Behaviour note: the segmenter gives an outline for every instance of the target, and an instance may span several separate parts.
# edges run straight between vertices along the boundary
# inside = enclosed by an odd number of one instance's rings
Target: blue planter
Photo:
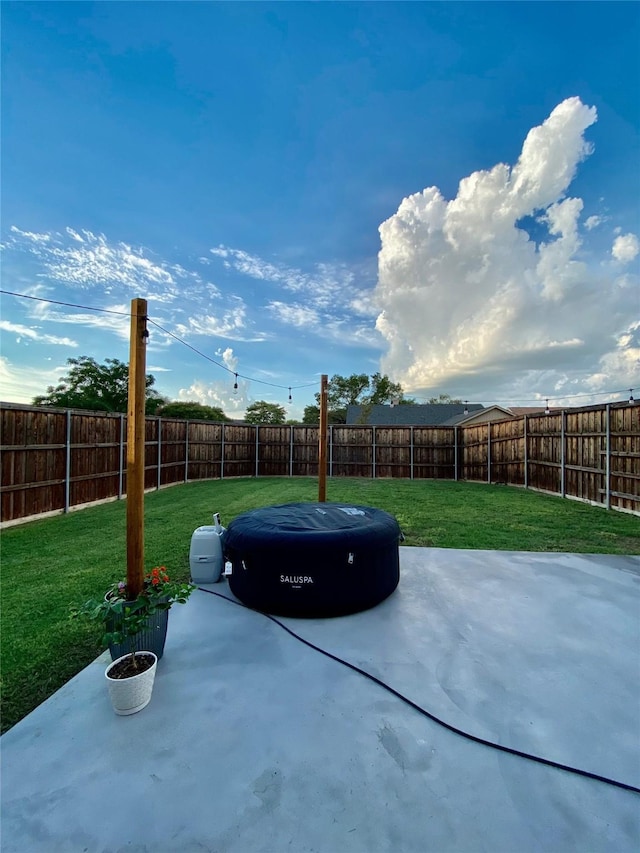
[[[158,659],[162,658],[166,640],[168,623],[169,609],[158,611],[148,618],[146,627],[134,637],[135,651],[149,651],[154,653]],[[131,652],[130,643],[124,644],[110,644],[109,649],[112,661]],[[107,621],[107,631],[117,631],[117,619]]]

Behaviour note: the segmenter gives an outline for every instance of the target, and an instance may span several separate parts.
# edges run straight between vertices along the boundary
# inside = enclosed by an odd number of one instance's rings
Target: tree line
[[[36,396],[33,400],[34,406],[83,409],[127,413],[129,365],[117,359],[108,358],[101,365],[90,356],[66,359],[69,369],[56,386],[48,386],[46,394]],[[366,374],[354,374],[347,377],[336,374],[329,380],[327,396],[328,417],[329,423],[346,423],[348,405],[359,405],[365,408],[376,404],[413,405],[415,400],[405,397],[401,384],[392,382],[387,375],[375,373],[370,376]],[[149,415],[190,419],[203,419],[221,422],[232,421],[220,407],[206,405],[193,401],[170,401],[155,389],[155,377],[147,373],[145,412]],[[254,424],[271,424],[300,423],[300,421],[287,421],[285,407],[275,403],[261,400],[248,405],[243,422]],[[316,404],[305,407],[301,423],[311,425],[319,424],[320,391],[315,396]],[[429,403],[448,402],[461,402],[446,395],[430,399]]]

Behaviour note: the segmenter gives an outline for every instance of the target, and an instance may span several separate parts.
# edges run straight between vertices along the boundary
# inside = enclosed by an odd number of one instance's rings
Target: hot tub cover
[[[232,592],[247,605],[263,611],[294,616],[335,616],[366,609],[379,603],[394,591],[399,581],[399,559],[398,546],[401,534],[397,520],[385,511],[370,507],[336,503],[294,503],[261,508],[239,516],[231,522],[223,538],[225,557],[233,563],[233,570],[229,582]]]

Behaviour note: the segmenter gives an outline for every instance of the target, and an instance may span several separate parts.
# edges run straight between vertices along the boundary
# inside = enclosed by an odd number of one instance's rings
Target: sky
[[[68,357],[128,360],[131,299],[146,298],[150,322],[146,361],[158,392],[171,400],[196,400],[238,417],[257,399],[283,404],[289,419],[300,418],[324,375],[385,372],[418,402],[442,394],[487,405],[584,405],[640,396],[640,4],[628,2],[408,3],[2,2],[2,263],[0,400],[27,403],[66,373]]]

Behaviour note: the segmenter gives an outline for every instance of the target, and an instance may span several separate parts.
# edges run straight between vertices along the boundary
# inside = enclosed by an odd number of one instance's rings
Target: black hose
[[[215,591],[198,587],[201,591],[212,594],[225,600],[265,616],[293,637],[307,646],[335,661],[362,675],[386,690],[429,719],[448,730],[473,742],[513,755],[548,766],[598,781],[625,790],[640,794],[640,788],[626,783],[568,765],[493,742],[466,732],[440,719],[374,675],[316,645],[297,634],[286,625],[270,614],[257,610],[236,600]]]

